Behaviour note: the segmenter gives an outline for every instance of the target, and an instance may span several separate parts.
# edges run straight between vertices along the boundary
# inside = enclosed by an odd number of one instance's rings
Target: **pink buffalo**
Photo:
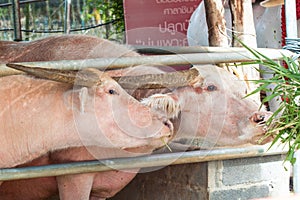
[[[18,166],[38,159],[53,152],[53,156],[60,151],[62,156],[55,156],[63,161],[67,160],[72,161],[72,157],[66,158],[62,155],[70,155],[68,151],[75,153],[77,148],[83,153],[78,157],[82,160],[89,160],[97,158],[105,158],[127,156],[133,156],[150,153],[155,149],[165,145],[172,136],[172,124],[165,118],[152,113],[148,107],[144,106],[124,91],[117,82],[104,73],[94,69],[86,69],[77,74],[76,81],[63,77],[70,81],[58,82],[21,75],[6,76],[0,79],[0,128],[1,132],[0,136],[2,143],[0,150],[0,167],[4,168]],[[104,54],[125,56],[126,53],[135,54],[125,48],[97,38],[82,36],[63,36],[54,37],[30,43],[23,43],[3,42],[0,46],[2,64],[14,61],[56,60],[66,58],[83,58],[87,56],[93,57],[96,52],[99,56],[99,50]],[[94,176],[87,180],[86,175],[80,175],[82,182],[80,189],[71,185],[68,188],[68,194],[64,194],[65,183],[60,189],[65,198],[69,199],[68,195],[74,195],[77,190],[84,200],[89,198]],[[119,184],[123,186],[133,178],[135,174],[124,174]],[[109,189],[119,191],[121,186],[110,185],[106,174],[115,174],[107,171],[101,178],[111,186]],[[86,52],[90,45],[94,45],[97,40],[98,48],[93,52]],[[78,182],[78,176],[67,176],[59,179],[70,184],[69,177],[74,178]],[[74,54],[72,57],[67,54]],[[116,177],[120,177],[117,172]],[[91,183],[86,186],[86,182]],[[78,45],[81,41],[82,46]],[[114,194],[114,191],[108,193]],[[98,149],[93,151],[90,149]]]
[[[157,141],[170,135],[168,127],[172,125],[167,121],[162,119],[166,116],[174,122],[174,130],[176,134],[176,142],[180,142],[184,149],[196,143],[202,147],[207,148],[215,146],[226,146],[239,145],[251,143],[256,144],[266,131],[265,120],[269,117],[270,113],[258,110],[259,105],[251,100],[243,98],[246,90],[245,85],[228,72],[215,66],[208,65],[204,66],[198,66],[190,70],[192,74],[195,70],[200,75],[188,86],[179,88],[174,90],[170,93],[164,94],[159,93],[149,97],[141,92],[136,92],[136,98],[143,99],[143,104],[151,107],[154,112],[159,114],[160,122],[167,124],[161,129],[166,134],[151,140],[147,139],[148,145],[144,144],[136,145],[136,141],[132,142],[132,146],[126,146],[129,152],[149,152],[162,144]],[[33,42],[20,44],[23,50],[18,49],[19,44],[11,42],[4,43],[0,48],[2,52],[9,51],[10,55],[0,57],[3,63],[29,61],[66,60],[93,58],[127,56],[139,56],[138,54],[124,47],[96,37],[70,35],[64,36],[51,37]],[[58,190],[62,199],[67,199],[78,193],[82,194],[82,200],[90,197],[105,198],[112,196],[128,183],[135,175],[115,171],[111,172],[64,176],[55,180],[55,178],[47,178],[50,182],[44,182],[53,188],[51,194],[43,188],[43,184],[35,180],[31,180],[11,182],[5,182],[0,189],[0,198],[18,199],[23,194],[12,191],[29,191],[33,188],[39,188],[39,194],[32,194],[33,198],[47,197],[55,194]],[[69,148],[73,146],[64,143],[68,148],[59,150],[51,153],[47,156],[36,160],[32,163],[27,162],[25,165],[57,163],[81,160],[90,160],[94,158],[94,151],[90,152],[82,147],[78,148]],[[116,153],[112,152],[96,157],[101,158],[124,156],[120,153]],[[126,75],[136,70],[128,69],[116,73],[120,75]],[[53,83],[55,82],[29,78],[22,78],[36,81]],[[155,81],[160,82],[162,76],[152,76]],[[116,144],[120,143],[125,146],[120,137]],[[104,179],[108,185],[101,184]],[[82,110],[79,103],[77,110]],[[109,78],[105,72],[102,76]],[[140,118],[138,113],[134,119]],[[88,141],[91,146],[94,141]],[[61,86],[66,84],[54,83]],[[144,124],[150,122],[142,120]],[[49,152],[47,148],[43,153]],[[154,127],[159,124],[159,119]],[[41,155],[40,150],[35,150]],[[156,69],[156,73],[162,73]],[[48,107],[53,104],[45,104]],[[114,96],[115,92],[109,96]],[[16,122],[11,119],[11,123]],[[73,155],[77,153],[78,157]],[[12,163],[16,163],[13,159]],[[25,162],[17,162],[21,164]]]

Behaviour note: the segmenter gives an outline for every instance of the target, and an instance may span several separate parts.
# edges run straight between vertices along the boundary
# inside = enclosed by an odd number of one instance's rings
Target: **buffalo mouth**
[[[154,150],[161,148],[165,146],[168,146],[168,143],[173,139],[174,135],[174,130],[173,123],[168,119],[164,117],[162,120],[164,128],[157,134],[156,134],[149,138],[146,138],[146,140],[149,140],[149,144],[145,144],[138,147],[128,148],[126,148],[127,151],[134,152],[139,151],[143,153],[148,152],[148,153],[153,151]]]

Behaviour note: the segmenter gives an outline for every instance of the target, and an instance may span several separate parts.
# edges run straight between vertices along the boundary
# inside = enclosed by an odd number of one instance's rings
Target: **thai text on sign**
[[[164,46],[187,46],[188,44],[186,36],[190,17],[201,1],[202,0],[125,0],[124,3],[125,20],[126,32],[126,40],[128,44],[137,45]]]

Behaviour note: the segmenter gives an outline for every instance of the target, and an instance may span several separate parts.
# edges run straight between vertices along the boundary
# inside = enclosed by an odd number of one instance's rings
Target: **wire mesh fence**
[[[71,33],[76,34],[86,34],[123,42],[124,38],[124,26],[122,1],[98,0],[94,1],[88,0],[73,0],[71,3],[70,17],[71,21],[70,23]],[[26,1],[20,1],[20,9],[21,29],[23,37],[23,40],[32,40],[38,38],[56,34],[62,34],[64,30],[65,11],[64,10],[65,1],[63,0],[48,1],[40,0],[28,0]],[[7,0],[0,0],[0,40],[13,40],[14,38],[13,11],[11,1]]]

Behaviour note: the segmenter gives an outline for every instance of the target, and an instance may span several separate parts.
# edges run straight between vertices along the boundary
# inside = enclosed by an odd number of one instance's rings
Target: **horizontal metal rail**
[[[155,46],[135,45],[131,45],[132,48],[139,53],[144,54],[179,54],[198,53],[221,53],[240,52],[245,52],[249,51],[245,48],[237,47],[219,47],[199,46]]]
[[[64,175],[71,174],[97,172],[101,172],[113,170],[134,169],[172,165],[205,162],[210,161],[231,159],[252,157],[272,155],[279,155],[284,154],[287,152],[281,148],[268,150],[266,146],[249,146],[251,147],[235,148],[227,148],[208,150],[203,150],[184,152],[174,153],[156,154],[152,155],[135,157],[107,159],[99,161],[95,161],[77,162],[71,163],[50,165],[19,168],[0,169],[0,181],[23,179]]]
[[[26,0],[24,1],[20,1],[19,4],[25,4],[39,2],[48,1],[46,0]],[[12,3],[2,3],[1,5],[0,3],[0,8],[3,7],[13,6],[12,5]]]
[[[249,52],[244,50],[242,51],[237,51],[233,50],[229,52],[213,53],[191,53],[187,54],[165,55],[144,56],[138,57],[130,57],[108,58],[91,59],[81,60],[65,60],[57,61],[35,62],[27,62],[17,63],[30,67],[38,67],[58,69],[65,70],[77,70],[85,68],[96,68],[101,70],[112,69],[116,69],[140,65],[169,65],[167,66],[182,65],[211,64],[226,63],[245,62],[249,61],[258,60]],[[288,56],[294,55],[290,51],[286,50],[272,49],[258,48],[256,50],[271,59],[277,60],[282,58],[283,55]],[[20,72],[11,69],[2,64],[0,67],[0,76],[3,76],[15,74],[19,74]]]

